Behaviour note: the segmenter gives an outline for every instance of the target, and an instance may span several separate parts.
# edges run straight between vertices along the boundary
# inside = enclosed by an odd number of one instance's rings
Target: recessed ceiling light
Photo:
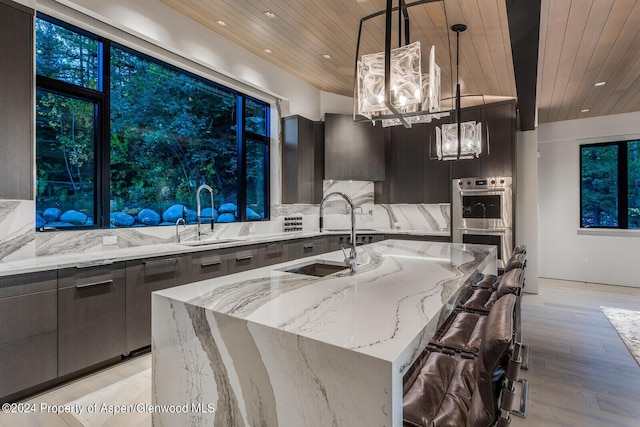
[[[272,52],[272,50],[268,49],[264,49],[264,53],[265,52],[269,54],[273,53]]]
[[[326,59],[331,59],[332,57],[328,54],[323,54],[322,57]]]
[[[585,113],[591,111],[588,109],[583,109],[582,108],[581,113]]]
[[[270,18],[274,18],[276,15],[271,11],[266,11],[264,12],[263,12],[266,16]]]
[[[600,87],[598,86],[603,86],[607,83],[605,81],[601,81],[601,82],[594,83],[596,84],[593,86]]]
[[[221,26],[225,26],[227,25],[226,22],[225,22],[221,20],[218,20],[215,22]]]

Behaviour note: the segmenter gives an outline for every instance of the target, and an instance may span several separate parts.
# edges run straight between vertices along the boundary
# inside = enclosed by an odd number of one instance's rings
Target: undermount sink
[[[314,276],[319,277],[324,277],[328,275],[342,271],[348,271],[348,267],[343,264],[328,264],[330,263],[316,261],[316,262],[310,264],[300,265],[294,267],[283,271],[291,273],[301,274]]]
[[[213,239],[203,240],[197,241],[199,240],[180,242],[181,245],[194,246],[214,245],[219,244],[235,242],[238,242],[242,240],[240,239],[228,238],[224,239]]]

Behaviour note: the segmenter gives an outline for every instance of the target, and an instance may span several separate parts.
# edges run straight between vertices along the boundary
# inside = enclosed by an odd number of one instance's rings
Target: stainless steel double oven
[[[454,179],[452,183],[452,242],[487,244],[497,246],[498,258],[498,267],[503,269],[505,261],[510,258],[513,246],[513,200],[512,177],[489,177],[487,178],[466,178]]]

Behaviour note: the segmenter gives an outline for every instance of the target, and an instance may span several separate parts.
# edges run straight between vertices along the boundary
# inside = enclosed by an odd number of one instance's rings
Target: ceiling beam
[[[524,131],[536,129],[536,96],[538,61],[540,21],[541,0],[505,0],[506,3],[515,79],[520,121],[520,130]]]

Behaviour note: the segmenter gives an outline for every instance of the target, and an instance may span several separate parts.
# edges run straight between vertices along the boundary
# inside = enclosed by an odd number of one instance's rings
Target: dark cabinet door
[[[261,249],[259,252],[262,257],[260,261],[260,266],[264,266],[276,264],[288,261],[290,259],[289,254],[289,249],[288,245],[284,242],[272,242],[259,245]]]
[[[236,249],[230,251],[229,266],[229,272],[230,274],[249,270],[260,267],[260,259],[264,257],[264,247],[259,247],[257,244]]]
[[[318,237],[302,240],[298,240],[291,242],[289,248],[291,259],[297,259],[321,254],[328,252],[328,237]]]
[[[379,181],[385,180],[385,143],[389,130],[378,126],[374,126],[369,122],[354,122],[351,115],[333,114],[325,114],[325,179]]]
[[[63,269],[58,272],[58,375],[63,376],[113,358],[125,352],[125,262],[119,262],[111,265]]]
[[[228,256],[224,250],[210,250],[212,251],[198,252],[191,254],[190,282],[194,282],[222,276],[229,273],[228,262]]]
[[[391,129],[392,160],[394,173],[394,182],[391,200],[395,203],[421,203],[423,194],[423,135],[424,127],[415,124],[412,128],[405,128],[402,126],[396,126]]]
[[[189,255],[153,258],[141,260],[126,261],[126,351],[132,351],[147,346],[151,344],[151,293],[155,291],[184,284],[190,280],[190,274],[189,269],[191,260]]]
[[[33,199],[33,128],[32,119],[34,108],[33,77],[33,63],[34,25],[33,10],[7,0],[0,0],[0,72],[0,199]]]
[[[282,203],[319,203],[322,198],[322,182],[324,174],[324,125],[320,122],[314,122],[300,116],[290,116],[282,119],[283,139],[282,174],[283,178],[282,189]]]
[[[24,274],[0,277],[0,400],[4,402],[10,396],[57,377],[57,271],[48,272]]]

